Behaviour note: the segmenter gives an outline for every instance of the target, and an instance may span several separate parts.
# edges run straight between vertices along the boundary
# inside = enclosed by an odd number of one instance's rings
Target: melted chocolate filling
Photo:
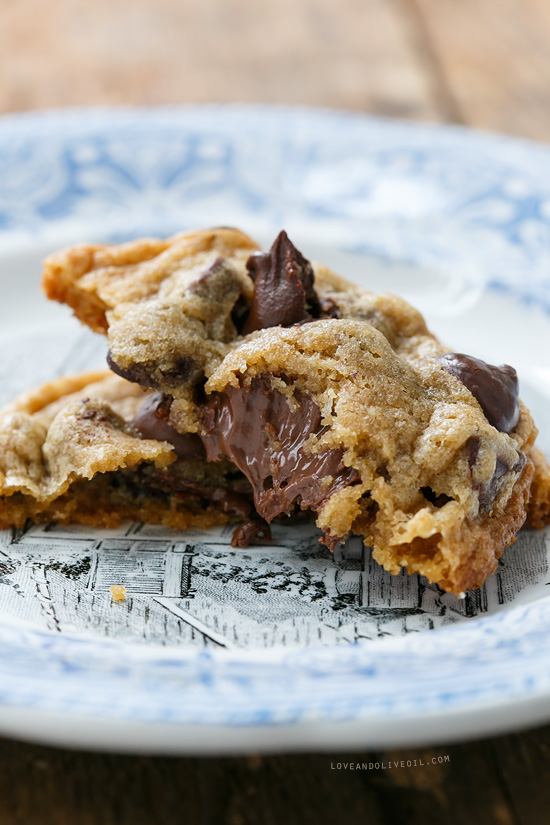
[[[168,493],[222,505],[222,509],[241,518],[249,518],[253,511],[252,500],[261,519],[253,519],[237,530],[234,539],[238,546],[245,546],[252,539],[270,537],[266,523],[280,515],[292,513],[297,507],[318,512],[332,493],[361,481],[358,471],[344,465],[342,449],[326,449],[314,454],[304,452],[304,444],[311,435],[321,437],[328,429],[321,424],[321,414],[317,405],[300,390],[295,390],[293,398],[296,409],[291,409],[286,395],[273,389],[269,376],[253,378],[249,387],[228,387],[224,393],[216,393],[202,406],[203,434],[179,434],[168,421],[172,397],[156,393],[145,400],[132,422],[143,436],[170,442],[180,458],[187,459],[206,457],[208,461],[219,461],[224,455],[245,475],[223,487],[193,483],[171,469],[156,470],[151,477],[151,483]],[[338,542],[339,537],[324,537],[331,546]]]
[[[207,461],[219,461],[223,455],[229,458],[248,479],[254,492],[254,501],[257,512],[269,522],[278,515],[289,514],[297,505],[318,512],[327,499],[337,491],[356,483],[361,479],[357,470],[344,465],[342,449],[326,449],[314,454],[304,452],[304,444],[311,435],[319,437],[328,429],[321,424],[321,411],[310,398],[297,389],[293,395],[298,408],[292,410],[285,395],[273,389],[269,376],[261,376],[253,379],[249,387],[228,387],[223,394],[215,393],[203,407],[204,432],[201,436],[207,453]]]
[[[205,452],[199,437],[194,433],[181,434],[172,426],[169,420],[169,413],[173,398],[158,392],[146,398],[139,408],[133,420],[133,424],[144,438],[166,441],[172,444],[177,455],[183,459],[204,458]]]

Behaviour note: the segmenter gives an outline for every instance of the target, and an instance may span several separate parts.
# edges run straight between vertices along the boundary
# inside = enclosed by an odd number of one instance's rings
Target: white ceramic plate
[[[200,753],[384,746],[442,742],[520,727],[550,718],[550,606],[547,533],[523,533],[482,590],[461,601],[414,577],[386,575],[356,538],[332,557],[318,542],[314,528],[276,528],[274,546],[232,550],[226,530],[185,534],[127,523],[114,532],[45,526],[0,534],[0,730],[21,737],[76,746],[165,753]],[[38,290],[41,256],[73,241],[122,239],[215,224],[235,224],[267,244],[283,226],[308,258],[319,259],[368,288],[399,293],[422,309],[435,332],[454,349],[518,368],[523,398],[535,413],[544,449],[550,448],[550,151],[538,145],[449,128],[404,124],[324,111],[255,107],[195,107],[182,109],[69,111],[4,118],[0,123],[0,342],[2,346],[0,404],[27,387],[60,374],[105,363],[105,341],[80,327],[63,307],[47,304]],[[114,604],[107,590],[113,582],[127,585],[128,600]]]

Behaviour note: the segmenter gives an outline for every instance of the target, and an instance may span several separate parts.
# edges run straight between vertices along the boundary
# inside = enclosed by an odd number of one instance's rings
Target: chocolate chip
[[[446,370],[460,380],[478,401],[488,421],[498,430],[507,433],[512,432],[517,425],[520,413],[519,402],[519,390],[516,370],[509,365],[493,366],[483,361],[461,353],[447,353],[437,358]]]
[[[135,364],[129,367],[125,368],[120,367],[114,360],[111,351],[107,352],[107,362],[111,370],[118,375],[133,383],[137,383],[141,386],[157,389],[157,382],[152,379],[151,374],[152,369],[151,365]]]
[[[125,368],[120,367],[114,360],[110,350],[107,355],[107,363],[113,372],[131,382],[137,383],[144,388],[148,388],[160,390],[164,382],[194,384],[203,379],[203,371],[190,356],[182,356],[177,359],[171,369],[161,371],[154,362],[134,364]]]
[[[217,257],[199,276],[199,277],[190,284],[188,289],[190,293],[204,293],[207,298],[208,296],[211,276],[224,267],[226,261],[221,257]]]
[[[176,360],[174,368],[166,372],[165,376],[170,378],[177,379],[185,383],[195,383],[198,377],[202,377],[202,370],[199,369],[195,361],[190,356],[181,356]]]
[[[524,453],[519,450],[517,462],[511,467],[501,458],[497,458],[496,463],[495,470],[492,477],[486,485],[480,489],[479,496],[480,509],[485,511],[489,510],[506,483],[506,478],[510,473],[515,474],[521,474],[526,462],[526,457]]]
[[[484,484],[474,481],[473,471],[477,463],[481,444],[479,437],[471,436],[465,444],[468,456],[468,462],[472,475],[472,488],[479,491],[479,506],[481,511],[489,510],[506,483],[506,478],[509,474],[520,475],[526,464],[526,455],[521,451],[517,451],[517,460],[511,465],[502,457],[497,457],[492,477]]]
[[[238,526],[233,532],[231,543],[231,547],[248,547],[251,542],[259,542],[257,541],[267,542],[271,542],[271,532],[270,527],[264,519],[257,518]]]
[[[143,437],[156,440],[169,442],[173,446],[176,453],[180,458],[186,459],[203,458],[205,452],[200,438],[194,433],[180,434],[169,422],[169,413],[172,400],[171,396],[155,393],[147,398],[140,406],[133,420],[133,424]]]
[[[479,437],[475,436],[471,436],[466,442],[465,446],[467,450],[468,454],[468,462],[470,469],[473,469],[477,461],[478,456],[481,443]]]
[[[247,262],[247,269],[255,284],[251,310],[243,328],[243,335],[256,330],[280,325],[286,327],[320,316],[321,310],[319,300],[314,288],[314,275],[312,265],[296,248],[289,239],[285,231],[281,231],[268,252],[252,253]]]
[[[510,471],[509,465],[501,459],[497,458],[494,474],[486,485],[479,490],[479,502],[480,510],[488,510],[491,506],[504,484],[504,478]]]

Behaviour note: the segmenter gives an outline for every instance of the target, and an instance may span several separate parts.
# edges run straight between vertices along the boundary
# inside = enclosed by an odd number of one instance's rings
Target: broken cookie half
[[[251,509],[249,501],[238,492],[238,481],[224,478],[224,465],[207,465],[185,446],[185,437],[175,438],[176,447],[158,437],[144,438],[134,423],[151,401],[140,387],[106,371],[61,378],[20,396],[0,412],[0,527],[21,527],[30,519],[36,522],[78,522],[95,526],[112,527],[127,519],[158,523],[180,529],[209,526],[237,517],[247,516]]]
[[[494,366],[462,353],[450,353],[430,334],[420,313],[397,297],[364,292],[319,265],[311,265],[282,231],[268,252],[237,230],[222,228],[180,235],[166,241],[144,240],[122,245],[72,247],[46,260],[43,286],[49,297],[69,304],[84,323],[108,335],[111,377],[74,391],[87,401],[63,396],[30,410],[17,405],[3,416],[0,478],[4,524],[29,517],[75,519],[101,524],[126,516],[179,526],[228,520],[240,522],[233,541],[238,545],[267,534],[270,521],[310,511],[330,548],[353,533],[361,535],[377,560],[392,574],[406,568],[457,594],[482,584],[526,520],[541,528],[550,517],[550,474],[545,460],[534,446],[536,431],[529,413],[519,400],[516,372],[509,366]],[[56,444],[71,441],[71,448],[56,458]],[[28,442],[17,435],[24,427],[34,435]],[[107,386],[116,387],[119,397],[105,396]]]

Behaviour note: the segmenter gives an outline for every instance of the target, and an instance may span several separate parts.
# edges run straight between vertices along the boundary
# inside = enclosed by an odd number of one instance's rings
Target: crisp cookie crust
[[[118,246],[82,246],[58,253],[46,260],[43,283],[47,296],[69,304],[82,321],[109,336],[109,365],[119,375],[157,394],[154,406],[134,420],[146,439],[196,439],[180,444],[179,473],[155,477],[165,490],[182,487],[181,460],[188,447],[198,450],[195,463],[241,479],[239,493],[253,499],[257,513],[268,520],[301,508],[313,511],[329,547],[353,532],[362,535],[377,559],[389,572],[418,572],[456,594],[481,585],[525,521],[539,528],[550,520],[550,473],[545,459],[534,447],[536,430],[528,410],[518,401],[515,371],[508,366],[494,367],[467,355],[449,353],[428,330],[419,312],[396,296],[368,294],[321,266],[309,263],[282,232],[268,252],[259,252],[256,244],[237,230],[222,228],[179,235],[166,241],[144,240]]]
[[[186,283],[192,282],[205,263],[219,257],[241,262],[243,272],[245,262],[249,255],[258,248],[252,240],[236,229],[218,228],[199,232],[178,234],[166,240],[144,239],[120,245],[82,244],[49,256],[45,261],[42,285],[44,291],[49,298],[69,305],[80,320],[96,332],[106,332],[108,328],[107,312],[126,303],[137,303],[163,292],[163,283],[167,281],[183,290]]]

